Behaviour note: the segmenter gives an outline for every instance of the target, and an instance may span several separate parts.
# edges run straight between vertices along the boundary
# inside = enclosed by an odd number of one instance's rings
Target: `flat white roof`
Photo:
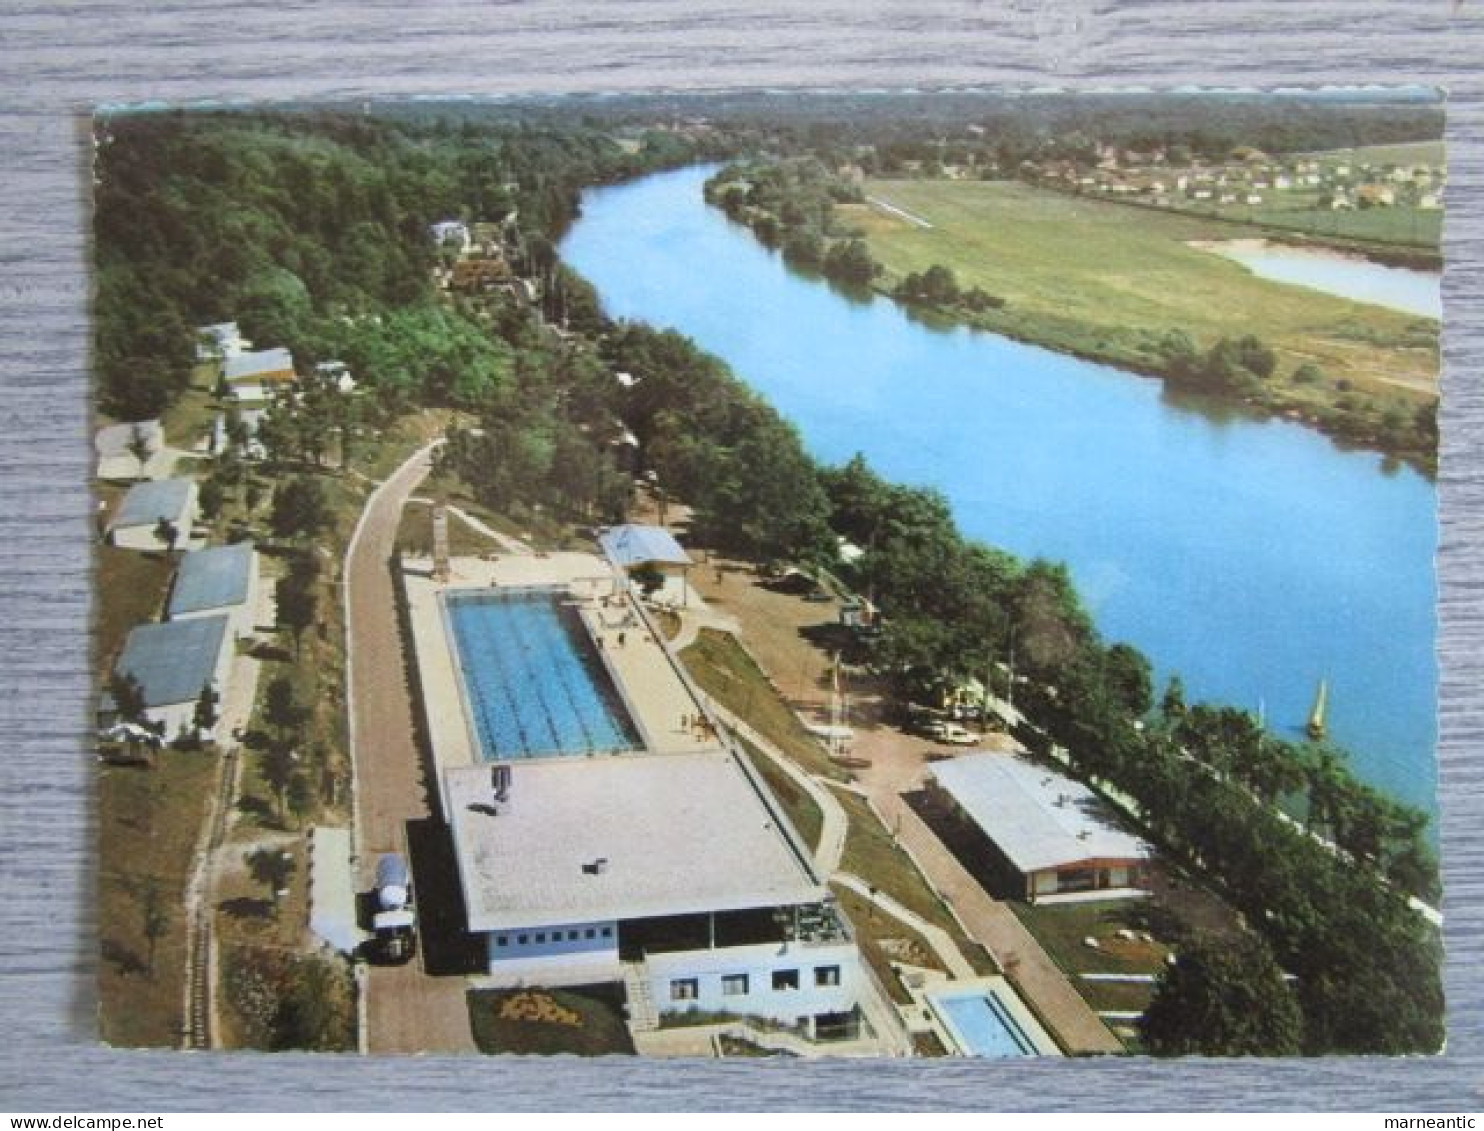
[[[988,753],[965,756],[934,765],[932,773],[935,779],[1020,871],[1027,873],[1093,860],[1145,860],[1152,854],[1148,844],[1110,824],[1104,805],[1087,787],[1052,770],[1043,768],[1010,754]]]
[[[811,903],[827,895],[806,859],[796,852],[753,780],[729,752],[719,749],[705,753],[579,757],[510,763],[511,783],[506,802],[493,801],[491,764],[451,767],[444,772],[449,815],[471,932]]]

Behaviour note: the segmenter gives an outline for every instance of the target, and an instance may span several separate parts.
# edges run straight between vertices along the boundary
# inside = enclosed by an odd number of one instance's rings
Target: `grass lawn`
[[[943,966],[936,954],[916,932],[882,910],[873,908],[869,901],[853,890],[838,884],[831,884],[841,908],[849,918],[862,953],[893,1001],[899,1004],[909,1004],[912,999],[892,968],[892,961],[901,961],[910,965],[941,970]]]
[[[808,732],[793,711],[780,698],[765,674],[733,635],[703,628],[695,642],[679,655],[692,676],[706,693],[747,722],[808,772],[838,780],[844,780],[844,771],[831,763],[820,742]]]
[[[409,502],[403,511],[396,541],[398,551],[417,556],[432,556],[432,508],[424,503]],[[452,556],[478,557],[501,549],[498,543],[471,527],[458,514],[450,512],[448,516],[448,531],[449,551]]]
[[[1143,1010],[1153,994],[1148,984],[1091,982],[1079,976],[1083,973],[1158,975],[1164,968],[1169,948],[1160,941],[1126,940],[1117,935],[1120,928],[1138,932],[1147,930],[1147,901],[1116,900],[1112,901],[1050,905],[1030,905],[1015,900],[1008,904],[1094,1010]],[[1085,939],[1096,938],[1099,949],[1086,946]]]
[[[605,987],[594,987],[589,990],[549,990],[538,988],[511,990],[472,990],[467,997],[473,1037],[480,1051],[487,1054],[555,1055],[564,1054],[591,1056],[622,1054],[633,1055],[635,1050],[621,1014],[620,996]]]
[[[744,739],[739,742],[749,758],[783,808],[790,822],[811,851],[817,848],[823,824],[822,814],[816,802],[802,789],[770,758],[760,752]]]
[[[1188,246],[1189,240],[1230,239],[1241,230],[1205,220],[1060,194],[1016,182],[870,181],[866,191],[927,219],[935,227],[924,229],[863,206],[851,206],[847,221],[864,226],[872,253],[886,267],[885,285],[937,263],[953,269],[962,288],[976,285],[1007,301],[1004,309],[982,315],[984,327],[1060,348],[1133,364],[1153,364],[1153,343],[1169,329],[1185,329],[1203,349],[1222,336],[1257,335],[1277,350],[1282,380],[1301,362],[1314,362],[1332,379],[1344,378],[1372,390],[1437,391],[1436,322],[1264,280],[1223,257]],[[1366,325],[1371,341],[1356,341],[1353,326]],[[1432,348],[1416,348],[1420,335]]]
[[[161,424],[169,446],[189,451],[202,438],[210,434],[220,407],[213,390],[218,370],[216,362],[196,366],[191,385],[162,413]]]
[[[160,751],[153,767],[104,765],[100,771],[100,801],[98,909],[101,956],[99,979],[101,1036],[106,1043],[122,1046],[174,1046],[180,1041],[186,958],[183,892],[209,799],[218,779],[219,761],[215,754],[167,749]],[[152,966],[146,919],[151,887],[163,917],[163,930],[155,940]]]
[[[175,564],[167,555],[101,545],[97,550],[94,584],[98,599],[95,606],[95,663],[101,679],[105,680],[131,629],[138,625],[159,619],[174,574]]]

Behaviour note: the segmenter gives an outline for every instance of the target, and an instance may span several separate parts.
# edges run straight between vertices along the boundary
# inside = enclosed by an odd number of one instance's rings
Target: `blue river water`
[[[817,458],[841,463],[860,451],[887,479],[942,489],[965,533],[1021,555],[1066,561],[1104,637],[1131,642],[1151,658],[1161,679],[1180,673],[1189,695],[1261,711],[1274,731],[1299,738],[1320,679],[1328,679],[1331,737],[1350,752],[1356,774],[1392,795],[1436,814],[1435,487],[1426,477],[1367,452],[1344,452],[1312,429],[1171,398],[1157,381],[964,328],[931,329],[885,299],[853,300],[793,271],[701,198],[707,170],[699,166],[586,193],[581,218],[561,245],[562,258],[595,285],[609,314],[679,330],[719,357],[794,423]]]
[[[1260,241],[1237,240],[1207,245],[1207,249],[1241,263],[1259,276],[1435,319],[1442,318],[1441,277],[1439,273],[1389,266],[1354,257],[1307,248],[1303,249]]]

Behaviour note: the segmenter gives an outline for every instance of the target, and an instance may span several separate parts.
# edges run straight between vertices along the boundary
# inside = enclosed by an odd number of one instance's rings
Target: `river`
[[[1371,453],[1341,451],[1322,435],[1296,424],[1181,403],[1153,380],[975,331],[930,328],[882,297],[852,301],[818,280],[802,277],[701,198],[706,168],[688,168],[586,193],[581,218],[560,246],[563,258],[596,286],[608,314],[679,330],[725,361],[794,423],[817,458],[840,463],[859,451],[890,480],[942,489],[965,533],[1021,555],[1065,560],[1104,637],[1133,643],[1150,657],[1161,678],[1179,672],[1190,696],[1261,710],[1275,731],[1299,738],[1320,678],[1329,680],[1331,733],[1363,780],[1436,815],[1435,488],[1426,477]]]
[[[1441,277],[1439,273],[1384,265],[1358,257],[1310,248],[1301,248],[1259,239],[1197,243],[1197,247],[1235,260],[1259,276],[1438,320],[1442,317]]]

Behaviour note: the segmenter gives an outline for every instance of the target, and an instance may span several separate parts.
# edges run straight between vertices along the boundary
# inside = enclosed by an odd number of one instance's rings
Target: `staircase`
[[[658,1012],[652,999],[644,962],[623,962],[623,980],[626,992],[629,1028],[635,1032],[652,1032],[659,1028]]]

